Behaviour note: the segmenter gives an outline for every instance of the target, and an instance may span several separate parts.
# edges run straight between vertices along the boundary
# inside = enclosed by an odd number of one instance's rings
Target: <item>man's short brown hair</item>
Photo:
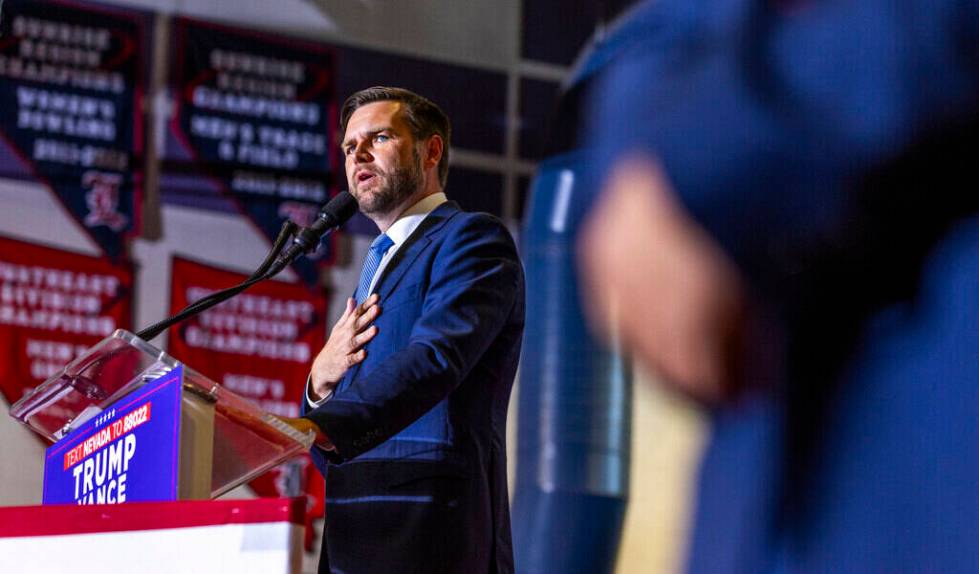
[[[439,183],[444,187],[447,179],[451,131],[451,123],[444,111],[431,101],[407,89],[393,87],[375,86],[357,92],[348,97],[340,109],[340,128],[341,138],[345,134],[349,119],[355,110],[367,104],[383,101],[394,101],[404,103],[405,117],[415,139],[420,141],[437,134],[443,141],[443,151],[438,167]]]

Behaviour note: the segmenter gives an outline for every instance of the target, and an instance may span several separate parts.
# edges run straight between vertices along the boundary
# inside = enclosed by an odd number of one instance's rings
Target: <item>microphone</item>
[[[273,262],[276,251],[282,248],[289,234],[296,226],[293,222],[287,220],[269,254],[258,270],[242,283],[232,287],[212,294],[186,307],[174,316],[159,322],[137,333],[138,338],[149,341],[171,326],[188,318],[198,314],[242,292],[257,283],[275,276],[301,255],[314,250],[324,236],[350,219],[358,208],[356,200],[347,191],[343,191],[322,207],[316,220],[308,227],[301,229],[292,242]],[[87,381],[79,380],[79,384],[85,385]]]
[[[292,242],[282,253],[278,258],[277,265],[283,267],[296,259],[302,254],[311,252],[316,249],[323,237],[350,219],[357,211],[358,205],[353,196],[347,191],[342,191],[321,208],[316,220],[309,226],[302,229],[297,233]]]

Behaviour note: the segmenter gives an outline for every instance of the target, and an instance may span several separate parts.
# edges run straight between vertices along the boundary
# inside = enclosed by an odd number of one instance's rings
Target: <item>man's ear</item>
[[[435,167],[439,164],[444,152],[444,143],[442,138],[438,134],[434,134],[430,136],[425,144],[423,166],[426,169]]]

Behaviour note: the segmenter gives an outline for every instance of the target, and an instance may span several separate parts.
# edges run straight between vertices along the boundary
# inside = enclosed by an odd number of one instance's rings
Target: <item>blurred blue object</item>
[[[629,480],[632,377],[628,360],[598,344],[588,332],[582,310],[575,260],[575,240],[589,190],[582,189],[583,154],[567,154],[543,162],[534,181],[522,250],[527,276],[528,311],[519,384],[517,474],[512,516],[516,572],[527,574],[606,573],[614,570],[628,494]]]

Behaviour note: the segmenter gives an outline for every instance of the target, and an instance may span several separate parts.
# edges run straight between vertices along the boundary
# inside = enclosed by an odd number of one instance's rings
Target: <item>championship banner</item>
[[[43,504],[119,504],[127,502],[172,501],[177,499],[179,491],[179,468],[181,405],[183,369],[178,367],[118,401],[97,416],[88,420],[63,439],[47,449],[45,456]]]
[[[221,304],[170,329],[168,336],[168,353],[228,389],[255,402],[261,409],[276,415],[297,418],[312,360],[325,343],[326,321],[328,301],[323,290],[312,294],[304,285],[270,281],[265,281]],[[172,259],[170,315],[175,314],[188,305],[212,293],[244,281],[247,276],[178,257]],[[261,496],[296,496],[305,493],[309,498],[308,519],[315,517],[317,508],[322,509],[323,480],[307,456],[291,460],[250,482],[250,486]]]
[[[123,256],[125,238],[139,232],[142,177],[143,123],[142,107],[148,46],[147,28],[152,16],[144,12],[58,1],[5,0],[0,23],[0,176],[25,179],[43,184],[57,197],[71,216],[110,258]]]
[[[166,133],[161,187],[167,200],[207,208],[217,197],[229,200],[271,243],[287,218],[305,227],[314,220],[319,208],[329,200],[337,156],[334,54],[325,46],[180,17],[174,19],[171,33],[173,54],[168,88],[174,112]],[[292,266],[308,285],[318,284],[318,267],[332,260],[332,244],[320,248],[310,260],[300,259]]]
[[[114,265],[107,260],[0,237],[0,389],[8,404],[12,404],[35,387],[58,372],[69,362],[118,328],[131,329],[133,273],[129,266]]]

